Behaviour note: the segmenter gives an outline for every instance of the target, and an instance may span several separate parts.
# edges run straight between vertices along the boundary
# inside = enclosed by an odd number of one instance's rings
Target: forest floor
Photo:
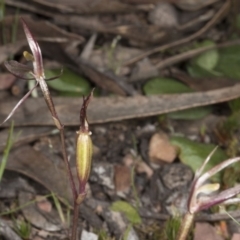
[[[34,86],[35,82],[20,79],[23,69],[18,71],[12,68],[14,75],[5,69],[4,62],[14,60],[31,67],[31,63],[24,58],[22,53],[29,49],[21,21],[24,20],[41,48],[45,75],[47,79],[62,72],[58,79],[47,82],[50,89],[58,116],[64,125],[67,154],[76,184],[77,180],[75,159],[76,136],[80,123],[79,119],[83,96],[88,96],[94,87],[94,96],[89,105],[87,113],[93,144],[93,157],[90,177],[87,186],[87,194],[84,201],[80,206],[78,225],[79,229],[79,239],[108,240],[143,240],[176,239],[176,230],[173,219],[182,217],[189,209],[187,204],[194,175],[215,146],[219,146],[206,168],[210,169],[225,160],[239,156],[240,152],[239,124],[240,112],[240,6],[239,0],[89,0],[54,1],[36,0],[32,1],[6,0],[0,3],[0,123],[4,120],[23,96]],[[19,107],[10,119],[0,127],[0,147],[3,171],[0,175],[0,239],[11,240],[25,239],[40,240],[69,239],[73,202],[72,194],[65,168],[59,135],[40,91],[37,87]],[[193,231],[189,234],[188,239],[201,240],[240,239],[239,223],[240,215],[239,205],[209,208],[196,214]],[[236,163],[222,171],[209,181],[221,183],[220,191],[239,185],[240,164]],[[13,119],[14,123],[13,135],[9,141],[9,129]],[[4,158],[7,162],[4,168]]]

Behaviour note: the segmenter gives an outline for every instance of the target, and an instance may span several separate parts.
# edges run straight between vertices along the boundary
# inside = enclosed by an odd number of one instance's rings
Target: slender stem
[[[45,80],[46,79],[41,76],[38,78],[36,78],[36,79],[39,84],[41,89],[46,103],[52,116],[54,123],[59,131],[60,131],[61,145],[62,149],[62,153],[65,164],[66,170],[69,177],[69,179],[73,195],[74,202],[77,197],[78,196],[75,183],[73,177],[68,159],[67,154],[65,142],[64,130],[64,126],[61,122],[57,114],[54,103],[52,98],[47,84]]]
[[[64,127],[63,126],[59,129],[60,133],[61,143],[62,149],[62,153],[64,160],[67,173],[67,174],[69,178],[70,183],[73,195],[73,199],[75,203],[76,200],[78,195],[77,192],[75,183],[73,177],[67,155],[65,141],[64,131]]]
[[[194,214],[192,214],[188,212],[189,213],[186,213],[181,224],[177,237],[177,240],[186,240],[186,239],[188,235],[193,222],[194,216]]]
[[[77,234],[78,230],[77,232],[78,223],[79,211],[79,207],[80,205],[76,203],[78,202],[74,201],[74,205],[72,225],[72,231],[71,240],[76,240],[77,238]]]
[[[64,126],[59,119],[50,93],[48,87],[44,78],[40,78],[39,81],[40,86],[42,90],[44,97],[44,98],[51,113],[54,122],[57,128],[60,132],[61,143],[62,153],[65,164],[65,166],[69,180],[72,191],[74,204],[74,212],[72,228],[72,235],[71,240],[76,240],[77,232],[78,212],[79,206],[77,203],[78,194],[75,182],[74,181],[73,176],[68,159],[67,154],[65,140]]]
[[[0,163],[0,182],[1,182],[6,166],[10,150],[11,150],[13,143],[13,136],[14,122],[12,121],[9,131],[8,136],[7,142],[5,147],[4,150],[2,159]]]
[[[77,229],[79,205],[77,202],[78,194],[76,186],[70,166],[67,155],[65,140],[64,125],[63,125],[58,117],[50,94],[44,94],[45,100],[46,101],[53,118],[55,124],[58,129],[59,129],[60,133],[61,145],[63,158],[65,163],[65,166],[69,180],[72,191],[74,204],[74,212],[72,226],[72,233],[71,240],[77,240]],[[46,84],[46,89],[48,89],[47,86]]]

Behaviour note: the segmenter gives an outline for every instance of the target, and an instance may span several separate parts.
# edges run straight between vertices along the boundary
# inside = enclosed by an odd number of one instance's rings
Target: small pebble
[[[178,24],[178,17],[177,12],[173,5],[169,4],[171,3],[164,2],[156,5],[156,6],[149,14],[149,21],[153,24],[166,29],[172,28],[177,26]]]
[[[89,232],[88,232],[85,230],[83,230],[81,236],[81,240],[98,240],[98,236],[96,234]]]

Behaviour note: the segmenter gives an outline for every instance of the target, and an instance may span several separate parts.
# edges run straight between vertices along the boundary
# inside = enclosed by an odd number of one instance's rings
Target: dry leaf
[[[53,129],[50,127],[37,127],[19,128],[15,127],[14,130],[14,136],[18,136],[14,138],[13,148],[14,147],[15,147],[23,145],[38,139],[41,137],[46,136],[52,133],[53,133]],[[0,138],[0,152],[2,152],[6,144],[9,133],[9,129],[5,129],[1,131]],[[19,135],[17,134],[20,133]]]
[[[48,213],[51,212],[52,208],[52,204],[51,203],[46,197],[42,196],[36,196],[37,204],[37,206],[40,210]]]
[[[72,202],[72,195],[65,169],[59,166],[56,170],[56,165],[49,159],[48,159],[39,152],[35,151],[32,147],[25,145],[27,146],[19,147],[16,149],[12,150],[9,156],[7,164],[6,169],[21,173],[36,181],[41,184],[45,187],[50,191],[56,193],[57,196],[65,202],[67,201],[71,206]]]
[[[29,204],[29,205],[23,208],[22,211],[24,215],[24,216],[27,220],[29,222],[35,226],[41,229],[48,231],[58,231],[62,228],[60,223],[60,219],[58,219],[54,218],[54,223],[49,221],[50,219],[46,217],[43,216],[38,210],[35,205],[36,204]],[[21,191],[18,198],[20,206],[25,204],[28,202],[32,201],[34,197],[33,194]]]
[[[139,173],[146,173],[147,177],[150,178],[152,177],[153,173],[153,169],[148,166],[144,161],[139,161],[138,163],[137,161],[136,167],[136,171]]]
[[[94,98],[88,110],[88,119],[90,123],[104,123],[112,121],[119,121],[126,119],[139,118],[149,116],[155,116],[161,114],[169,113],[174,111],[186,109],[194,107],[208,105],[228,101],[240,97],[240,83],[233,86],[210,91],[181,94],[172,94],[157,96],[145,96],[123,97],[118,97],[114,96],[108,97]],[[24,103],[24,107],[19,109],[15,114],[13,118],[16,126],[40,125],[38,126],[54,125],[51,116],[45,112],[47,112],[47,107],[42,98],[34,98],[28,100]],[[52,98],[55,104],[56,110],[59,114],[59,118],[61,119],[65,126],[79,126],[79,117],[76,111],[81,105],[82,99],[76,98],[65,98]],[[0,120],[6,118],[9,113],[16,104],[16,99],[9,98],[8,101],[0,101],[0,110],[1,108]],[[3,125],[8,126],[9,122]]]
[[[170,142],[167,135],[163,133],[157,133],[152,136],[152,137],[149,144],[149,157],[151,162],[154,163],[160,164],[163,162],[162,161],[170,163],[173,162],[177,155],[177,153],[176,149]]]
[[[123,196],[129,192],[131,185],[131,170],[130,168],[126,166],[116,165],[114,169],[114,178],[115,190],[119,196],[120,195]]]
[[[215,228],[211,225],[208,223],[196,223],[196,225],[194,233],[194,240],[224,240],[217,232]]]

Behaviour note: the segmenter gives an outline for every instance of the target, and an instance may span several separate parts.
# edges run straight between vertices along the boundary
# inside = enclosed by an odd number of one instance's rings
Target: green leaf
[[[141,223],[141,219],[136,209],[133,207],[128,203],[124,201],[116,201],[111,205],[110,209],[113,211],[115,211],[119,212],[124,213],[126,217],[129,221],[130,223],[135,224],[139,224]]]
[[[195,57],[188,63],[187,68],[188,73],[193,77],[208,77],[221,76],[221,73],[218,72],[213,69],[217,66],[219,59],[219,53],[217,49],[212,49]],[[197,43],[196,47],[199,48],[199,47],[214,46],[215,42],[208,40],[206,40],[200,43]]]
[[[190,76],[198,78],[211,77],[222,76],[223,74],[214,70],[209,70],[205,69],[200,66],[196,64],[195,64],[192,63],[187,65],[187,70]]]
[[[228,102],[228,104],[232,112],[232,113],[239,112],[240,110],[240,98],[238,98],[233,100],[232,100]]]
[[[184,84],[170,78],[155,78],[150,80],[144,85],[143,89],[146,95],[163,94],[171,94],[182,93],[193,92],[193,90]],[[198,107],[184,110],[178,111],[168,114],[168,118],[169,117],[173,119],[179,119],[188,120],[199,119],[205,116],[211,112],[211,108],[212,107],[209,106],[205,107]]]
[[[131,224],[129,224],[124,232],[123,236],[123,240],[128,240],[129,238],[129,234],[132,228]]]
[[[233,135],[233,133],[239,129],[240,125],[240,113],[239,111],[235,111],[237,112],[234,112],[224,120],[220,126],[221,126],[221,131],[223,131],[223,133],[227,136],[225,137],[229,136],[229,137]],[[231,141],[233,144],[234,139],[232,139]]]
[[[240,28],[240,14],[237,15],[236,24],[236,26],[239,30]]]
[[[177,213],[176,216],[175,216],[168,218],[168,219],[165,223],[163,231],[164,235],[164,239],[172,240],[177,239],[177,234],[181,226],[181,224],[182,220],[180,216],[179,217]]]
[[[209,70],[213,70],[216,66],[218,62],[219,58],[219,54],[217,49],[213,49],[208,51],[207,51],[201,54],[194,58],[193,59],[192,61],[197,65],[204,69]],[[216,45],[215,42],[214,42],[210,40],[206,40],[201,43],[197,45],[202,48],[203,47],[212,46]]]
[[[150,80],[145,84],[143,88],[144,92],[146,95],[163,94],[168,94],[181,93],[192,92],[192,90],[187,86],[186,85],[175,80],[170,78],[164,78],[158,77],[160,78],[154,78]]]
[[[64,69],[62,75],[57,79],[50,81],[47,82],[50,87],[55,90],[60,92],[60,95],[67,96],[78,96],[87,95],[91,92],[91,87],[88,81],[68,69]],[[49,78],[53,77],[57,75],[61,72],[61,69],[55,69],[53,70],[46,70],[45,73],[47,78]]]
[[[172,144],[176,146],[179,150],[179,157],[182,162],[192,168],[194,172],[201,167],[203,163],[206,158],[211,152],[215,147],[215,145],[211,144],[205,144],[192,141],[184,137],[182,137],[172,136],[170,140]],[[228,158],[224,151],[219,148],[218,148],[207,165],[205,169],[205,171],[210,169],[219,163]],[[220,174],[216,174],[213,178],[214,181],[219,181]]]
[[[215,69],[216,70],[222,73],[223,73],[224,76],[232,78],[238,80],[240,79],[240,47],[239,45],[237,46],[232,46],[222,49],[219,50],[219,52],[220,56],[219,61]]]
[[[3,0],[1,1],[0,2],[0,21],[4,21],[3,20],[5,16],[5,1]]]
[[[13,136],[14,128],[14,123],[12,120],[11,125],[9,130],[8,137],[6,143],[6,145],[4,149],[2,158],[0,162],[0,183],[1,181],[6,167],[9,154],[14,142]]]
[[[208,106],[204,107],[197,107],[189,109],[173,112],[168,114],[169,118],[173,119],[184,120],[193,120],[200,119],[204,117],[210,113],[211,113],[212,109],[212,107],[211,106]]]

